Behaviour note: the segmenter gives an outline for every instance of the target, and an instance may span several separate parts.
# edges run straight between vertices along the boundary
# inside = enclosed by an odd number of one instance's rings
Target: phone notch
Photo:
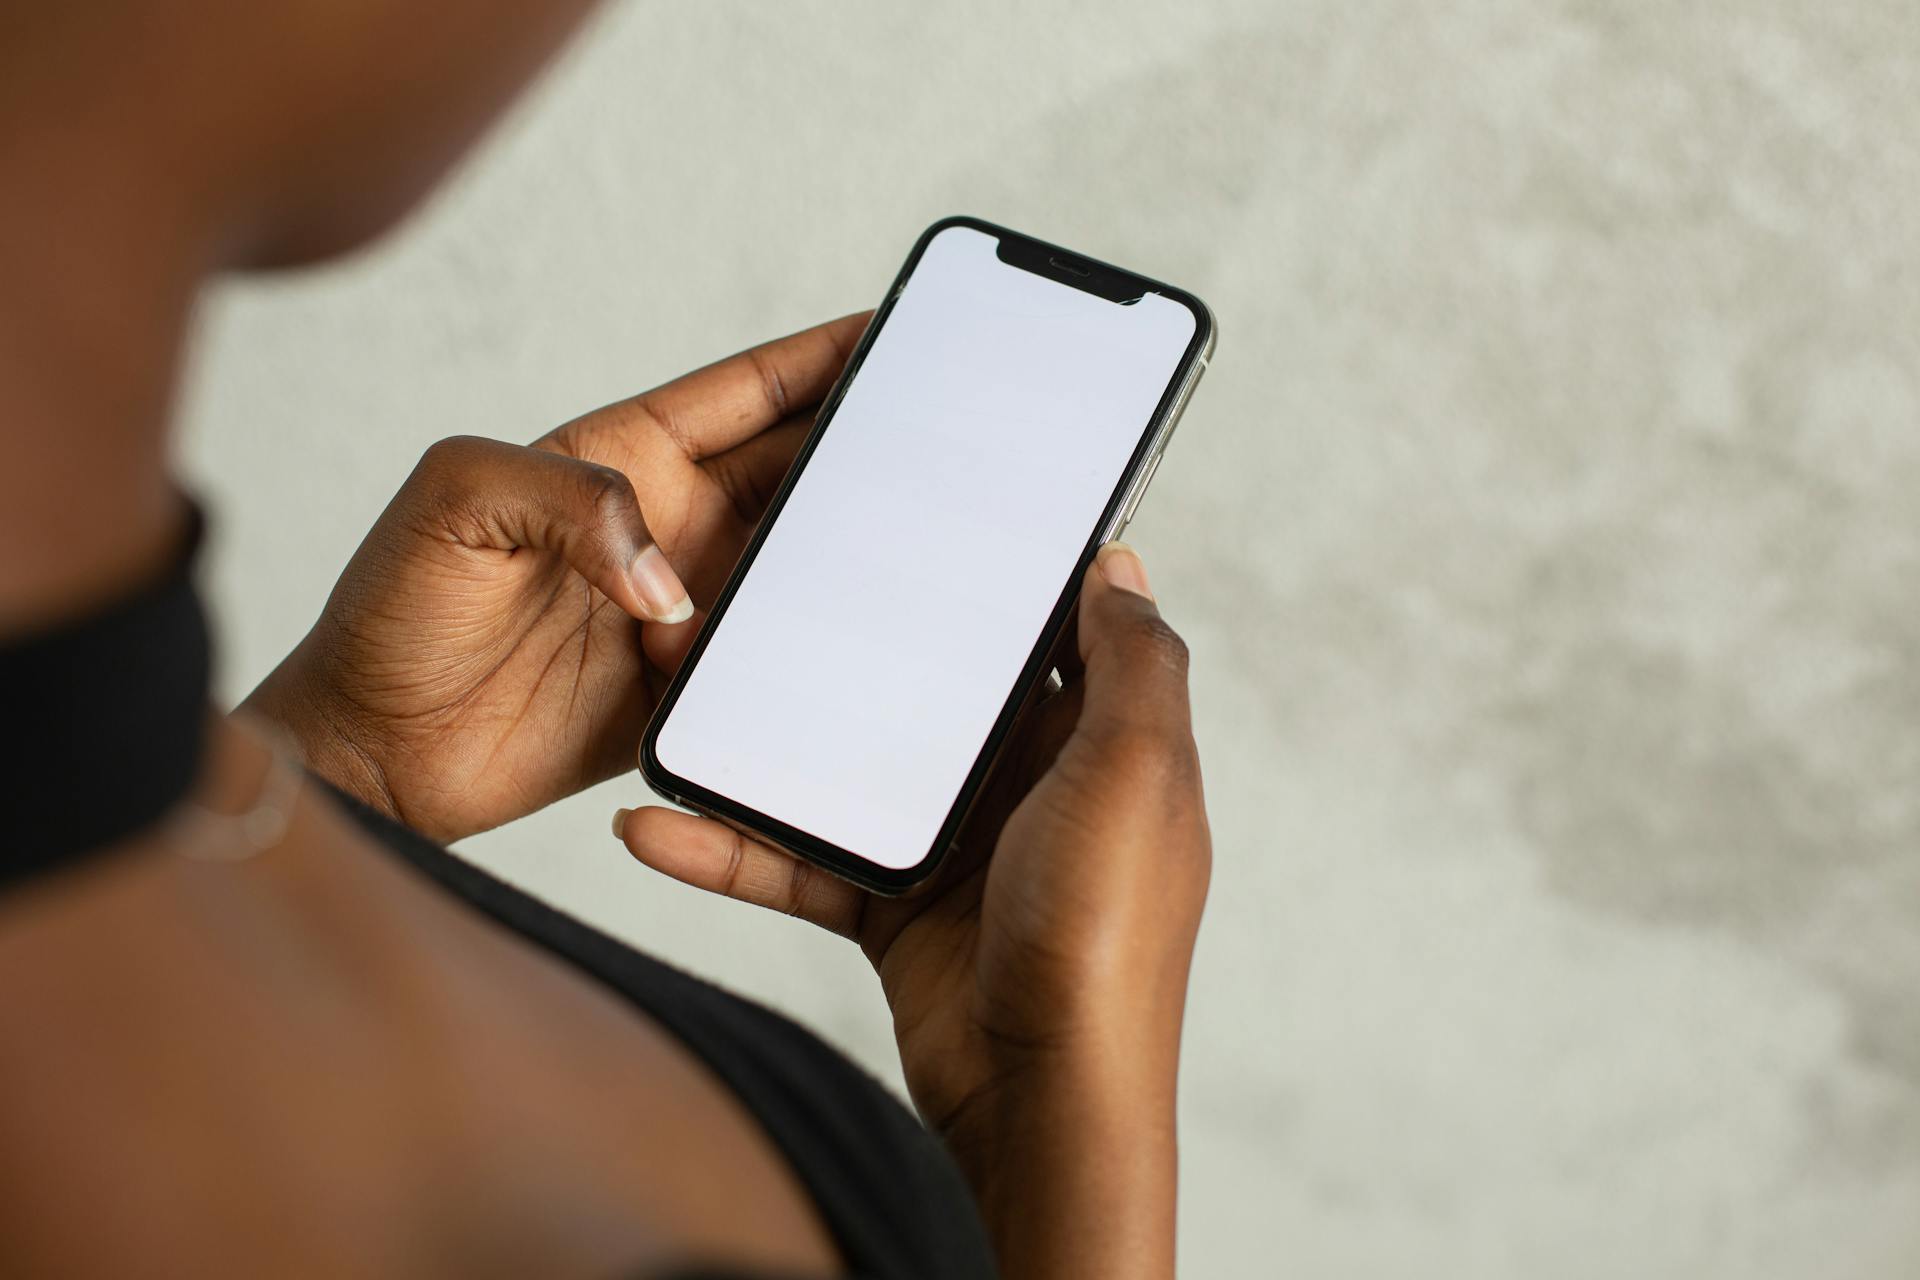
[[[1143,278],[1099,262],[1059,251],[1041,242],[1011,235],[1000,235],[995,254],[1004,263],[1121,305],[1133,305],[1151,289],[1149,283]]]

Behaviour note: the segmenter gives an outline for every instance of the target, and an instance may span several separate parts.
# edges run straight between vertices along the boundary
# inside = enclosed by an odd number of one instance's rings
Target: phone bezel
[[[776,845],[868,890],[899,896],[932,877],[948,853],[1026,699],[1077,603],[1080,582],[1099,547],[1116,535],[1134,509],[1185,400],[1212,352],[1216,327],[1210,309],[1192,293],[972,216],[954,215],[935,222],[921,234],[816,415],[815,422],[648,723],[641,742],[640,771],[649,785],[664,797]],[[1195,332],[1098,520],[926,855],[908,868],[888,868],[671,772],[656,755],[657,737],[843,399],[927,247],[938,234],[953,228],[973,229],[998,238],[1003,261],[1088,291],[1133,291],[1134,298],[1151,291],[1185,306],[1195,316]]]

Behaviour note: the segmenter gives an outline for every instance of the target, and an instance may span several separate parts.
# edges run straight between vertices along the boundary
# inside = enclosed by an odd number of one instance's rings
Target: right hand
[[[1185,646],[1161,618],[1136,553],[1117,544],[1103,549],[1083,581],[1076,646],[1085,671],[1026,713],[951,861],[928,890],[895,900],[873,896],[715,821],[659,807],[620,813],[615,829],[639,860],[688,884],[810,920],[859,941],[878,971],[892,1012],[907,1085],[922,1115],[949,1143],[975,1188],[1008,1275],[1171,1275],[1175,1077],[1189,963],[1209,879],[1210,843],[1187,699]]]
[[[495,827],[632,767],[640,736],[657,696],[694,637],[698,607],[714,600],[865,325],[862,313],[769,343],[567,423],[529,447],[467,437],[431,448],[355,554],[313,630],[249,700],[248,707],[281,725],[301,747],[311,768],[364,801],[444,843]]]

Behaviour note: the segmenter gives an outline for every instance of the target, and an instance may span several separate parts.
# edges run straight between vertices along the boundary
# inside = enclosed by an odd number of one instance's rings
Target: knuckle
[[[791,398],[779,368],[763,349],[755,348],[745,353],[761,384],[762,393],[768,407],[776,419],[783,419],[789,414],[791,407]]]
[[[484,474],[485,454],[492,442],[473,436],[462,435],[444,438],[426,447],[398,497],[393,511],[420,528],[460,543],[484,542],[493,537],[496,523],[493,512],[484,500],[486,485]]]
[[[589,524],[600,529],[626,531],[638,513],[638,501],[631,482],[617,469],[599,464],[582,462],[575,469],[576,497]]]
[[[469,435],[456,435],[441,439],[429,445],[422,455],[419,466],[423,470],[438,473],[457,471],[473,461],[486,442],[477,437]]]
[[[782,909],[788,916],[800,916],[806,907],[813,882],[813,867],[797,857],[790,861],[789,880]]]
[[[724,897],[740,897],[741,877],[746,861],[747,848],[744,837],[738,831],[731,831],[726,850],[727,863],[720,879],[719,891]]]

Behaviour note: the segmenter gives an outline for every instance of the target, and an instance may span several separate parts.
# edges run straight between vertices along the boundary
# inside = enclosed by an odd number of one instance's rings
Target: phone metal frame
[[[902,895],[933,876],[949,851],[1029,693],[1044,675],[1046,663],[1078,600],[1080,582],[1099,547],[1117,537],[1131,519],[1181,415],[1215,348],[1216,326],[1211,310],[1194,294],[974,217],[956,214],[932,224],[921,235],[815,416],[815,421],[680,666],[661,697],[642,738],[639,769],[650,787],[663,797],[805,859],[867,890],[890,896]],[[1000,260],[1124,305],[1152,291],[1187,307],[1195,317],[1195,332],[1088,540],[925,857],[908,868],[889,869],[667,770],[656,753],[657,737],[818,444],[928,245],[939,233],[960,226],[998,238]]]

